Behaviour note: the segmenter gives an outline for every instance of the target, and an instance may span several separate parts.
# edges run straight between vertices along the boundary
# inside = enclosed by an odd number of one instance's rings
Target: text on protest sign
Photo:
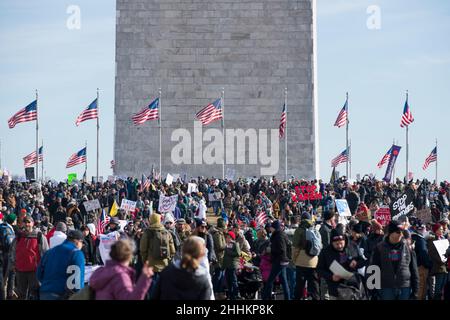
[[[392,203],[390,207],[391,211],[391,216],[392,220],[396,220],[402,216],[406,215],[409,213],[414,210],[414,193],[411,189],[406,192],[402,196]]]
[[[173,183],[174,177],[170,174],[168,173],[166,177],[166,180],[165,181],[167,185],[171,185]]]
[[[161,194],[160,194],[158,211],[162,213],[169,212],[173,212],[175,209],[177,203],[178,197],[178,195],[171,196],[167,197]]]
[[[104,264],[106,264],[106,261],[111,259],[109,254],[111,249],[112,244],[114,244],[119,238],[119,232],[118,234],[117,230],[106,235],[99,235],[99,250],[101,258]]]
[[[383,206],[374,213],[374,219],[378,221],[383,227],[387,225],[388,225],[391,220],[391,215],[390,208],[386,206]]]
[[[96,200],[86,201],[83,204],[87,212],[92,211],[94,211],[101,208],[101,206],[98,199],[94,199]]]
[[[136,206],[136,202],[125,199],[122,199],[121,206],[120,208],[126,211],[127,212],[131,212],[135,211]]]
[[[310,200],[318,200],[322,199],[322,194],[316,190],[318,186],[314,185],[310,185],[312,186],[296,186],[295,189],[295,193],[296,193],[292,198],[293,201],[296,202]]]
[[[196,193],[198,192],[198,188],[197,184],[193,183],[188,183],[188,192],[186,193],[193,194],[191,193]]]
[[[343,199],[337,199],[335,200],[336,204],[336,207],[340,216],[351,216],[351,212],[349,207],[348,204],[347,200]]]

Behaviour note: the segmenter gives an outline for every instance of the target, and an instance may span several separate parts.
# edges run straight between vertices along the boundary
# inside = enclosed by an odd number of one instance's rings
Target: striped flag
[[[403,128],[409,126],[414,120],[408,104],[408,98],[405,103],[404,109],[401,120],[401,125],[400,123],[401,128]]]
[[[280,139],[284,137],[285,133],[286,126],[287,122],[286,107],[286,106],[284,103],[281,116],[279,128],[279,137]]]
[[[427,157],[423,166],[423,170],[427,170],[428,166],[433,162],[436,162],[437,160],[437,147],[435,147],[432,151],[430,155]]]
[[[265,211],[261,211],[257,213],[255,217],[257,225],[260,226],[265,226],[266,223],[268,219],[268,217]]]
[[[197,119],[201,121],[203,125],[207,125],[220,119],[223,119],[222,111],[221,98],[219,98],[211,104],[209,104],[201,110],[196,114]]]
[[[24,168],[31,167],[35,164],[36,164],[36,151],[35,151],[23,158],[24,162]],[[40,147],[38,151],[39,153],[39,160],[37,161],[42,162],[43,160],[43,147]]]
[[[99,100],[95,99],[78,117],[76,120],[76,126],[79,126],[80,123],[91,119],[97,119],[98,117],[98,101]]]
[[[86,162],[86,154],[87,148],[85,147],[77,153],[74,153],[69,159],[67,163],[66,168],[69,168],[85,162]]]
[[[35,100],[27,106],[19,111],[8,120],[8,124],[10,129],[14,128],[16,124],[24,122],[32,121],[37,120],[37,100]]]
[[[104,209],[102,209],[102,211],[101,215],[97,221],[97,225],[96,230],[97,235],[102,234],[103,234],[106,227],[110,221],[110,218],[106,213]]]
[[[392,146],[388,151],[383,157],[377,165],[377,166],[380,170],[382,168],[384,164],[388,162],[391,156],[392,150]]]
[[[345,150],[335,158],[332,161],[331,166],[333,167],[337,167],[340,163],[344,163],[348,161],[348,150]]]
[[[143,175],[142,176],[141,181],[142,191],[145,190],[145,189],[150,187],[151,183],[150,179],[149,179]]]
[[[341,110],[335,122],[334,126],[336,126],[339,128],[347,124],[348,120],[348,101],[347,99],[344,106]]]
[[[139,125],[145,123],[146,121],[153,120],[158,120],[159,118],[159,98],[156,98],[154,101],[149,104],[149,106],[133,116],[132,119],[135,125]]]

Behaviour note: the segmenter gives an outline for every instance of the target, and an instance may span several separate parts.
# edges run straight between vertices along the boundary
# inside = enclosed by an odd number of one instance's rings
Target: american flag
[[[25,168],[33,166],[35,163],[36,165],[36,151],[35,151],[23,158],[24,162],[24,166]],[[42,162],[43,160],[43,147],[40,147],[38,151],[39,153],[39,162]]]
[[[401,128],[403,128],[409,126],[414,120],[408,104],[408,100],[406,100],[405,104],[404,109],[401,120],[401,125],[400,123]]]
[[[348,161],[348,150],[345,150],[335,158],[332,161],[331,166],[333,167],[337,167],[340,163],[344,163]]]
[[[391,154],[392,150],[392,146],[388,151],[383,157],[377,165],[377,166],[379,169],[383,167],[383,165],[389,161]]]
[[[150,187],[151,183],[150,179],[149,179],[143,175],[142,174],[141,182],[142,190],[146,190],[145,189]]]
[[[281,116],[279,128],[279,137],[280,139],[284,137],[287,121],[286,109],[286,105],[284,103]]]
[[[437,161],[437,147],[435,147],[432,151],[430,155],[427,157],[423,166],[423,170],[426,170],[431,163]]]
[[[115,160],[111,160],[110,165],[111,163],[111,169],[113,169],[115,165]]]
[[[69,168],[85,162],[86,162],[86,148],[81,149],[78,153],[74,153],[69,159],[67,163],[66,168]]]
[[[95,99],[78,117],[76,120],[76,126],[79,126],[80,123],[91,119],[97,119],[98,117],[98,101],[99,100]]]
[[[339,128],[347,124],[348,120],[348,99],[345,103],[344,107],[341,110],[338,116],[334,125],[335,126],[336,126]]]
[[[106,213],[104,209],[102,209],[102,213],[98,220],[97,219],[97,224],[96,231],[97,235],[102,234],[103,234],[106,227],[110,221],[110,218]]]
[[[133,116],[132,119],[135,125],[139,125],[145,123],[146,121],[153,120],[158,120],[159,118],[159,98],[156,98],[154,101],[149,104],[149,106]]]
[[[222,112],[221,99],[222,98],[219,98],[211,104],[209,104],[201,110],[196,114],[197,119],[201,121],[203,125],[207,125],[213,122],[223,118]]]
[[[264,226],[266,223],[268,219],[268,217],[265,211],[261,211],[257,213],[255,217],[257,225],[260,226]]]
[[[8,120],[8,124],[10,129],[14,128],[16,124],[24,122],[32,121],[37,120],[37,100],[35,100],[27,106],[19,111]]]

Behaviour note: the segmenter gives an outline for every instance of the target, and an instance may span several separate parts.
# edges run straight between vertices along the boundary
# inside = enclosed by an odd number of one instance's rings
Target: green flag
[[[75,181],[77,178],[77,174],[75,173],[70,173],[72,174],[68,174],[68,184],[71,185],[74,179]]]

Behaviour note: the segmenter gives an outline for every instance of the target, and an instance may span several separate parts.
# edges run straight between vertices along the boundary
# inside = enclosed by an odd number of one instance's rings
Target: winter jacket
[[[366,256],[369,260],[374,250],[378,243],[381,243],[379,242],[383,241],[384,235],[382,235],[374,233],[370,233],[367,238],[367,254]]]
[[[218,267],[222,268],[224,256],[225,249],[226,247],[226,243],[225,230],[221,228],[214,228],[214,229],[210,231],[212,235],[214,244],[214,249],[216,256],[218,264]]]
[[[80,277],[79,282],[80,287],[75,289],[80,289],[84,287],[85,260],[82,251],[78,249],[73,242],[66,240],[61,244],[47,251],[42,258],[37,271],[37,280],[41,283],[40,292],[63,294],[66,290],[68,277],[74,273],[74,271],[67,270],[69,266],[77,266],[79,269],[79,273]]]
[[[272,235],[270,240],[271,242],[271,258],[272,264],[276,265],[278,264],[285,263],[289,262],[288,251],[291,244],[289,240],[287,235],[282,231],[275,231]]]
[[[55,247],[61,244],[67,239],[67,235],[63,232],[59,231],[55,231],[53,235],[50,239],[49,244],[50,249]]]
[[[360,199],[359,194],[354,191],[350,191],[352,192],[349,192],[346,198],[347,202],[348,202],[349,208],[353,216],[355,214],[360,202]]]
[[[113,260],[108,260],[105,266],[98,269],[93,273],[88,284],[95,292],[95,296],[96,300],[143,300],[151,284],[152,280],[143,274],[142,273],[135,285],[135,273],[134,269],[123,265]]]
[[[410,249],[404,240],[397,244],[390,244],[388,237],[386,239],[378,244],[374,250],[370,264],[378,266],[381,272],[381,288],[383,289],[387,288],[391,289],[404,288],[411,288],[413,296],[417,294],[419,285],[419,279],[415,252]],[[396,272],[394,268],[395,263],[398,266]]]
[[[298,228],[295,230],[293,244],[293,260],[295,265],[299,267],[312,268],[316,268],[318,261],[318,256],[311,257],[306,253],[307,247],[306,234],[306,230],[313,227],[312,221],[308,220],[303,220]]]
[[[342,252],[335,250],[331,243],[320,253],[317,268],[319,275],[326,280],[330,295],[339,298],[344,298],[353,292],[360,293],[361,287],[361,278],[357,271],[357,270],[365,265],[365,261],[363,257],[353,251],[347,244]],[[334,260],[343,266],[348,271],[353,273],[353,276],[349,280],[341,279],[340,281],[336,282],[332,280],[333,273],[330,271],[330,267]],[[350,268],[350,263],[354,260],[358,263],[354,269]]]
[[[428,249],[427,242],[423,236],[417,233],[413,233],[411,237],[412,237],[412,239],[415,243],[415,247],[414,247],[417,258],[417,266],[420,267],[425,267],[425,268],[430,270],[432,267],[432,261],[431,261]]]
[[[226,269],[226,268],[233,269],[231,268],[237,269],[239,265],[239,260],[241,253],[241,251],[238,243],[233,241],[229,246],[227,245],[225,249],[223,263],[223,268]]]
[[[95,241],[92,235],[88,234],[83,240],[83,244],[82,251],[84,255],[85,259],[87,265],[95,265],[96,263],[96,252],[97,248],[95,245]]]
[[[161,225],[156,225],[154,226],[150,226],[148,230],[144,231],[140,243],[140,252],[142,257],[142,261],[144,262],[148,261],[150,266],[152,266],[155,272],[160,272],[169,265],[170,259],[174,256],[176,252],[173,239],[171,234]],[[149,232],[160,232],[164,230],[167,231],[169,236],[169,258],[167,259],[156,258],[152,257],[150,240],[149,236]]]
[[[161,272],[160,277],[156,285],[154,299],[157,300],[210,300],[212,292],[208,277],[207,270],[200,268],[194,271],[189,271],[180,267],[180,261],[178,260],[171,264]]]
[[[32,233],[19,232],[17,236],[14,240],[12,244],[11,251],[11,259],[12,265],[16,267],[17,271],[22,272],[34,272],[36,271],[41,259],[44,254],[48,249],[48,244],[47,240],[39,230],[33,229]]]
[[[432,236],[428,239],[427,244],[428,250],[432,263],[432,267],[430,271],[430,275],[440,274],[444,273],[448,273],[447,270],[446,263],[442,261],[438,252],[436,248],[433,243],[433,241],[439,240],[443,240],[445,238],[438,239],[434,236]]]
[[[325,248],[329,245],[330,245],[330,235],[333,228],[333,227],[328,224],[325,221],[320,228],[319,231],[322,241],[322,247]]]

